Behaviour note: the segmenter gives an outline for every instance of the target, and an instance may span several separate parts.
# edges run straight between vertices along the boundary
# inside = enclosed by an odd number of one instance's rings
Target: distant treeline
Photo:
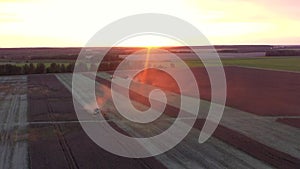
[[[74,70],[75,65],[74,63],[64,64],[51,63],[50,66],[46,67],[44,63],[40,63],[34,64],[33,63],[27,64],[27,63],[21,66],[12,64],[8,64],[0,65],[0,75],[18,75],[35,74],[56,73],[72,73]],[[121,62],[102,62],[100,66],[98,68],[96,64],[87,64],[81,62],[77,65],[82,72],[86,72],[90,70],[94,70],[96,69],[99,71],[106,71],[115,70],[119,64]]]
[[[83,51],[83,48],[0,48],[0,59],[10,60],[14,61],[15,60],[25,61],[40,60],[76,60],[81,51],[87,56],[92,57],[99,57],[99,55],[103,52],[107,50],[107,48],[103,47],[104,48],[99,47],[101,48],[85,48]],[[130,54],[140,49],[138,48],[122,48],[114,47],[109,50],[103,59],[109,61],[113,60],[117,60],[119,55],[125,55]]]
[[[44,59],[57,59],[72,60],[76,59],[81,49],[82,48],[0,48],[0,58],[3,59],[7,59],[16,60],[16,59],[21,60],[25,60]]]
[[[73,72],[74,67],[74,63],[70,63],[66,66],[65,64],[59,64],[53,63],[48,67],[44,66],[46,65],[42,63],[35,64],[31,63],[29,64],[25,64],[22,66],[15,65],[11,64],[0,65],[0,75],[16,75],[31,74],[35,74],[54,73],[64,73]]]
[[[271,50],[266,52],[266,56],[300,56],[300,50]]]

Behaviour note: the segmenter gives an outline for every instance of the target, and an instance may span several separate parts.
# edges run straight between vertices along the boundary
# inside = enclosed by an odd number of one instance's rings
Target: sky
[[[197,27],[209,40],[212,45],[257,44],[284,45],[300,45],[300,0],[146,0],[52,0],[0,0],[0,47],[75,47],[84,46],[91,37],[99,30],[105,26],[121,18],[135,14],[146,13],[160,13],[172,15],[185,20]],[[130,39],[122,44],[125,46],[158,46],[162,45],[167,46],[177,45],[177,42],[163,38],[150,36],[146,36]]]

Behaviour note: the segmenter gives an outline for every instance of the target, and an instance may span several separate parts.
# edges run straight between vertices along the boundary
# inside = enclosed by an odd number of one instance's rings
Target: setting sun
[[[129,46],[144,47],[153,48],[163,46],[179,46],[184,45],[173,39],[159,35],[139,35],[125,40],[118,44],[116,45],[119,46],[123,46],[127,47]]]

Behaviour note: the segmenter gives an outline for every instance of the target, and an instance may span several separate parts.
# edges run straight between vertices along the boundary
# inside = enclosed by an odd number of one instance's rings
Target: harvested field
[[[232,107],[248,112],[259,115],[264,116],[296,116],[300,115],[300,103],[298,98],[300,98],[300,73],[286,72],[275,71],[259,69],[246,68],[240,67],[228,66],[224,68],[227,81],[227,101],[226,105]],[[201,98],[207,100],[211,100],[211,86],[207,72],[204,67],[195,67],[191,68],[197,80],[198,85]],[[175,88],[172,92],[179,93]],[[113,74],[113,72],[108,72],[109,74]]]
[[[0,168],[127,168],[299,168],[300,150],[299,142],[300,138],[298,103],[296,98],[299,97],[299,74],[295,73],[261,70],[237,67],[226,67],[225,70],[228,82],[228,102],[221,123],[211,138],[203,144],[198,143],[199,132],[203,124],[202,118],[206,116],[210,103],[204,100],[210,100],[210,86],[206,71],[202,68],[192,68],[197,78],[202,99],[199,118],[191,131],[183,141],[174,148],[166,153],[151,158],[139,159],[132,159],[116,156],[102,149],[89,138],[82,129],[75,114],[71,93],[72,74],[42,75],[0,77],[0,111],[5,113],[0,114],[1,143],[0,148]],[[168,103],[163,115],[154,122],[147,124],[136,124],[131,122],[118,113],[110,97],[111,75],[102,71],[96,78],[96,93],[98,97],[102,97],[103,108],[106,119],[113,128],[123,134],[134,137],[147,137],[157,135],[171,126],[176,118],[179,107],[178,91],[173,91],[167,88],[164,89],[168,99]],[[149,106],[148,93],[158,87],[136,82],[131,84],[133,88],[141,90],[130,91],[132,103],[137,109],[146,110]],[[89,93],[78,91],[80,99],[78,101],[84,108],[86,98]],[[83,82],[91,80],[88,75],[84,74],[81,79]],[[122,98],[124,86],[118,86],[118,92]],[[96,123],[92,121],[85,121],[91,123]],[[26,114],[28,110],[28,121]]]
[[[275,166],[279,168],[284,168],[285,164],[284,160],[280,162],[276,162],[271,159],[266,158],[264,151],[259,151],[253,152],[252,149],[265,149],[268,151],[273,152],[275,157],[283,155],[285,159],[286,158],[295,159],[290,161],[297,161],[300,157],[300,153],[296,150],[300,148],[297,142],[300,139],[298,135],[299,131],[292,128],[281,125],[276,122],[272,119],[260,117],[255,115],[230,108],[226,108],[224,114],[221,124],[228,127],[229,129],[225,127],[220,126],[222,131],[232,136],[231,138],[235,137],[244,138],[247,140],[253,140],[251,141],[247,141],[247,144],[241,143],[238,148],[253,156],[262,160],[271,165]],[[232,145],[236,148],[236,142],[229,138],[225,135],[220,135],[217,137],[228,144]],[[104,79],[104,84],[109,86],[109,76],[98,74],[102,79],[97,78],[97,81],[103,82]],[[209,103],[203,101],[201,104],[205,108],[199,111],[205,111],[209,105]],[[293,169],[299,164],[293,163],[285,165],[291,165]],[[145,98],[148,92],[141,93]],[[271,141],[273,140],[277,140],[277,142]]]
[[[26,94],[27,80],[27,76],[8,76],[6,77],[0,77],[0,131],[1,135],[0,140],[0,168],[6,169],[7,168],[14,168],[27,169],[28,165],[27,147],[28,148],[26,129],[27,131],[27,99]]]
[[[104,150],[94,143],[85,133],[82,129],[79,123],[64,123],[57,125],[31,125],[32,134],[32,138],[34,134],[38,139],[30,140],[30,146],[31,168],[47,168],[51,169],[62,168],[81,168],[96,169],[100,167],[105,169],[116,168],[132,169],[133,168],[141,169],[148,168],[165,168],[161,163],[153,158],[139,159],[131,159],[117,156],[110,153]]]
[[[255,115],[251,113],[244,112],[239,110],[227,107],[224,112],[222,119],[221,124],[244,135],[249,137],[271,147],[280,151],[285,152],[294,156],[300,159],[300,153],[296,150],[300,148],[297,142],[300,138],[298,134],[300,134],[299,130],[295,130],[294,128],[287,127],[284,125],[279,124],[275,121],[276,117],[266,118]],[[209,106],[209,102],[203,101],[202,100],[199,114],[199,118],[207,117],[206,116]],[[171,103],[169,103],[175,110],[178,108],[178,104],[174,104],[173,99]],[[147,93],[143,93],[143,97],[147,97]],[[171,93],[165,92],[166,93],[175,97]],[[100,74],[99,77],[107,77]],[[275,142],[272,140],[278,140]]]
[[[199,131],[194,131],[181,143],[169,152],[162,155],[156,156],[156,158],[169,168],[180,168],[184,167],[189,168],[201,167],[208,168],[218,168],[224,166],[231,168],[269,168],[269,166],[259,161],[243,152],[236,149],[235,148],[223,143],[216,139],[212,139],[206,143],[201,145],[197,141]],[[131,123],[127,121],[121,116],[117,113],[115,109],[111,109],[109,116],[109,119],[114,121],[119,127],[123,129],[131,135],[137,137],[146,137],[150,135],[154,135],[160,133],[168,126],[172,124],[172,120],[165,115],[158,120],[157,122],[144,125],[139,125]],[[102,80],[107,86],[109,83],[109,81]],[[134,100],[134,104],[138,104]],[[88,79],[82,78],[86,81]],[[98,81],[102,79],[97,79]],[[99,84],[96,85],[100,85],[103,83]]]
[[[56,117],[56,114],[69,114],[75,117],[75,112],[72,104],[67,104],[54,102],[53,100],[59,101],[60,93],[67,93],[66,96],[70,96],[69,91],[52,75],[42,76],[44,75],[36,75],[29,77],[29,85],[36,90],[41,90],[41,88],[46,88],[47,92],[39,94],[34,92],[29,92],[29,98],[38,103],[41,99],[46,108],[38,117],[36,111],[38,111],[34,102],[30,102],[29,107],[29,115],[34,121],[30,126],[29,138],[31,138],[29,144],[29,151],[31,162],[30,164],[31,168],[99,168],[100,165],[103,168],[144,168],[166,168],[161,163],[153,158],[141,159],[130,159],[114,155],[102,149],[91,140],[84,132],[78,122],[72,121],[63,121],[70,119],[60,115]],[[62,97],[65,100],[72,101],[71,98]],[[47,83],[50,78],[51,83]],[[71,113],[68,111],[72,110]],[[50,97],[51,99],[46,99]],[[44,122],[40,124],[39,122]]]
[[[30,125],[29,134],[30,141],[29,144],[29,153],[31,161],[30,166],[33,168],[76,168],[77,164],[74,160],[66,142],[59,124],[53,123],[51,122],[60,121],[64,121],[77,120],[74,110],[71,98],[71,95],[65,87],[58,81],[54,75],[32,75],[28,77],[28,95],[29,101],[28,116],[30,122],[48,122],[48,124],[36,124],[34,123]],[[58,159],[48,157],[61,157]]]
[[[63,124],[63,130],[69,130],[64,136],[69,146],[72,151],[74,158],[79,168],[99,168],[100,165],[103,169],[118,168],[130,169],[135,168],[139,169],[150,168],[162,168],[160,169],[167,168],[154,158],[136,159],[131,159],[117,156],[106,151],[101,148],[92,141],[85,133],[81,128],[82,127],[78,124]],[[121,128],[117,129],[123,132]]]
[[[60,168],[66,168],[73,167],[68,165],[68,161],[65,159],[69,157],[70,156],[66,157],[64,155],[64,151],[61,144],[60,143],[61,140],[59,140],[56,134],[57,131],[55,129],[53,125],[49,124],[46,124],[42,125],[30,125],[29,134],[29,148],[30,164],[30,168],[34,169],[43,168],[53,169]]]

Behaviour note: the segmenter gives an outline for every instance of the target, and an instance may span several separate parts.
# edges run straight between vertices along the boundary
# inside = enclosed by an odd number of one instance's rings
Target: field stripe
[[[300,159],[293,157],[288,154],[279,151],[263,144],[258,142],[255,140],[241,134],[233,130],[227,128],[221,125],[220,124],[214,133],[213,136],[239,149],[263,161],[268,163],[277,168],[284,169],[297,169],[300,165]],[[205,121],[204,119],[198,119],[194,126],[196,128],[200,130],[201,130]]]

